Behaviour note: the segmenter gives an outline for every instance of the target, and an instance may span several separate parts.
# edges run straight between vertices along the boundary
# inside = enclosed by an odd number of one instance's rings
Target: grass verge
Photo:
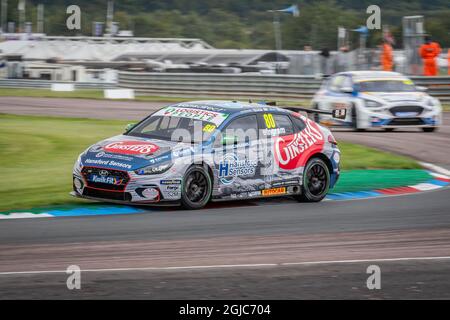
[[[0,115],[0,211],[19,208],[24,209],[39,206],[47,206],[59,204],[67,204],[81,202],[68,194],[71,190],[71,174],[73,165],[78,155],[90,145],[102,139],[121,133],[127,123],[123,121],[28,116]],[[356,169],[380,168],[395,169],[409,169],[420,168],[414,160],[401,156],[390,154],[362,146],[346,143],[341,143],[343,170]]]

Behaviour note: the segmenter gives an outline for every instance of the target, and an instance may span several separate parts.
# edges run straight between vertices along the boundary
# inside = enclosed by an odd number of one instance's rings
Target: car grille
[[[406,125],[404,126],[413,125],[423,125],[424,123],[422,119],[418,118],[396,118],[394,119],[388,123],[388,125],[395,126],[399,126]]]
[[[420,115],[423,111],[424,108],[420,106],[413,106],[415,105],[410,106],[406,105],[407,106],[396,106],[389,109],[389,110],[394,116],[398,113],[407,112],[413,112],[418,114],[416,115]]]
[[[87,184],[87,187],[105,190],[118,191],[124,191],[124,190],[130,179],[130,178],[127,172],[119,170],[107,169],[91,167],[84,167],[81,172]],[[101,177],[109,177],[115,179],[116,183],[114,184],[95,181],[90,180],[90,176],[95,175]]]
[[[131,201],[132,198],[130,193],[126,192],[121,192],[107,191],[95,189],[92,189],[88,187],[86,187],[83,191],[83,195],[85,196],[104,199],[110,200],[123,201]]]

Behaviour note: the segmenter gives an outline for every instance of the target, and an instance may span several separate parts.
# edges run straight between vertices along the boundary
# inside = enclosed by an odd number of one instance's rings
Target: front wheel
[[[436,127],[424,127],[421,129],[425,132],[434,132],[436,129]]]
[[[181,203],[184,209],[200,209],[204,207],[208,202],[211,196],[212,190],[212,183],[211,178],[206,169],[202,166],[191,166],[187,171],[183,180],[183,188],[181,198]]]
[[[296,197],[299,201],[308,202],[318,202],[322,200],[327,194],[329,189],[330,183],[330,173],[328,168],[324,161],[318,158],[313,158],[308,161],[303,174],[302,194]]]

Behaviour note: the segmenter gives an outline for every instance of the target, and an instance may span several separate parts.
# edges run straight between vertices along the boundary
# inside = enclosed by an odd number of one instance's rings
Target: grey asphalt
[[[450,256],[450,216],[448,212],[450,189],[407,196],[313,204],[301,204],[287,200],[275,201],[256,206],[212,208],[208,210],[190,211],[167,209],[134,215],[14,220],[3,221],[0,225],[0,272],[23,271],[65,270],[71,264],[79,265],[83,269],[205,266],[210,265],[285,263],[296,262]],[[75,293],[65,288],[66,274],[0,275],[0,298],[172,298],[176,299],[201,298],[267,299],[328,298],[449,298],[450,286],[450,260],[334,264],[310,266],[278,266],[274,267],[156,271],[134,271],[85,273],[85,288]],[[379,291],[369,291],[365,286],[365,269],[369,264],[386,265],[381,269],[387,285]]]
[[[83,269],[125,268],[158,268],[214,265],[275,263],[415,257],[450,256],[450,188],[437,191],[396,197],[311,204],[301,204],[289,199],[267,201],[257,204],[252,202],[220,204],[198,211],[184,211],[172,208],[151,210],[143,214],[65,218],[5,220],[0,223],[0,272],[62,270],[75,263]],[[83,290],[75,292],[65,288],[65,274],[28,274],[0,275],[0,299],[13,298],[142,298],[152,299],[173,298],[295,299],[300,298],[450,298],[450,260],[379,262],[382,269],[382,290],[369,292],[365,286],[367,263],[333,264],[308,266],[282,266],[253,268],[202,269],[161,271],[135,271],[83,273]],[[139,119],[164,104],[151,103],[96,101],[67,99],[1,98],[0,112],[8,113],[105,118]],[[435,133],[387,133],[381,132],[359,133],[339,132],[337,137],[347,140],[355,139],[365,144],[403,153],[425,161],[448,165],[447,157],[449,141],[448,126]]]

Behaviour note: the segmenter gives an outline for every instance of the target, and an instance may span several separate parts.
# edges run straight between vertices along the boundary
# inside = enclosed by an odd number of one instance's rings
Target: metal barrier
[[[120,71],[118,84],[99,82],[72,82],[19,79],[0,79],[0,87],[7,88],[37,88],[50,89],[53,83],[70,83],[75,85],[75,89],[111,89],[117,87],[135,89],[137,94],[142,95],[185,96],[266,99],[280,99],[299,100],[310,99],[319,88],[322,80],[312,76],[284,75],[238,74],[207,74],[185,73],[152,73],[130,72]],[[450,102],[450,76],[426,77],[411,77],[415,84],[427,87],[429,93],[444,102]]]
[[[100,89],[98,90],[116,88],[117,85],[115,83],[93,82],[79,82],[57,81],[42,80],[20,79],[0,79],[0,88],[31,88],[50,89],[52,85],[56,83],[73,84],[75,85],[75,89]]]
[[[184,73],[145,73],[120,71],[119,76],[118,87],[135,89],[137,94],[181,96],[250,98],[277,98],[295,100],[310,99],[319,88],[323,80],[310,76],[285,75],[239,74],[206,74]],[[439,77],[411,77],[417,85],[429,87],[429,93],[443,101],[450,101],[450,76],[441,76]]]

